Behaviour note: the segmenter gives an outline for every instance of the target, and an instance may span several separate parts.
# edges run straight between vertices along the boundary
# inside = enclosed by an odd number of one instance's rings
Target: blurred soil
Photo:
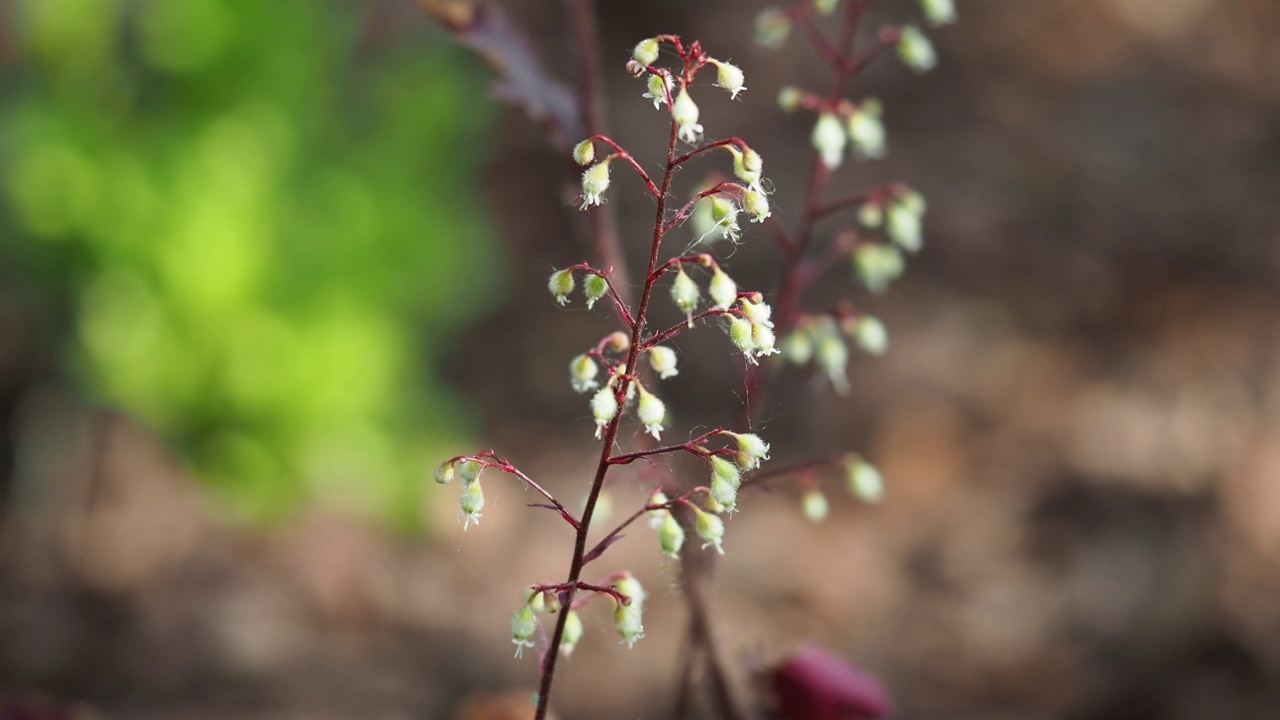
[[[805,522],[788,487],[746,496],[730,525],[713,586],[715,628],[741,675],[812,639],[882,677],[904,718],[1238,720],[1280,718],[1280,41],[1280,5],[1271,0],[961,0],[962,23],[936,32],[941,67],[917,80],[888,58],[861,78],[855,94],[878,94],[888,109],[891,158],[841,175],[850,190],[902,178],[928,197],[927,248],[886,296],[855,298],[890,326],[891,354],[852,362],[852,395],[838,398],[794,368],[779,377],[763,429],[781,465],[848,448],[863,452],[884,470],[888,496],[880,507],[861,506],[827,478],[833,513],[822,525]],[[341,514],[317,508],[274,530],[245,530],[203,497],[172,452],[129,418],[89,407],[43,371],[51,340],[0,346],[0,367],[16,458],[0,536],[0,718],[40,716],[135,718],[502,718],[526,713],[537,662],[512,660],[507,622],[526,584],[560,579],[568,562],[568,532],[553,514],[524,509],[531,496],[491,480],[483,525],[464,534],[454,521],[456,488],[438,490],[427,540],[394,537]],[[459,342],[450,373],[485,417],[483,447],[494,447],[570,501],[581,495],[595,452],[583,403],[563,382],[564,362],[610,329],[603,314],[558,310],[545,297],[545,271],[586,257],[569,203],[573,182],[522,117],[505,117],[486,186],[511,255],[508,303]],[[654,118],[620,68],[635,39],[675,28],[744,67],[749,90],[736,105],[709,97],[702,109],[709,133],[757,138],[784,222],[795,212],[807,163],[807,118],[780,116],[772,102],[779,85],[821,86],[821,69],[796,41],[777,56],[746,45],[756,3],[605,3],[606,69],[617,137],[638,148],[656,147]],[[674,654],[685,623],[673,566],[661,562],[649,531],[638,527],[601,562],[600,573],[629,566],[650,589],[645,639],[629,652],[616,644],[605,608],[587,609],[587,637],[560,676],[556,703],[563,718],[667,717]],[[696,423],[730,424],[738,410],[737,363],[714,331],[682,339],[681,374],[664,387],[679,435]],[[564,72],[573,67],[550,2],[509,4]],[[728,262],[741,286],[770,287],[777,256],[758,231]],[[637,185],[618,173],[612,193],[629,239],[651,220]],[[40,338],[40,317],[8,296],[0,316],[4,337]],[[642,498],[643,471],[620,475],[612,494],[617,517]],[[846,292],[850,278],[841,271],[815,288],[815,302]]]

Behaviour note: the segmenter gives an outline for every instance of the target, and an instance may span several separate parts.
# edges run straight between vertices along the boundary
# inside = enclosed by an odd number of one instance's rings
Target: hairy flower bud
[[[918,252],[923,244],[921,212],[916,211],[916,206],[900,201],[890,205],[887,211],[885,231],[891,241],[910,253]]]
[[[819,117],[811,134],[811,141],[813,146],[820,154],[823,163],[829,170],[833,170],[840,166],[843,160],[843,155],[848,139],[844,129],[835,114],[828,112],[823,112]]]
[[[762,302],[754,302],[744,297],[741,302],[743,315],[753,323],[763,325],[767,327],[774,327],[771,320],[772,308],[768,303]]]
[[[710,61],[718,67],[716,85],[727,90],[731,93],[731,98],[735,99],[740,92],[746,89],[744,85],[745,78],[741,69],[734,65],[714,59]]]
[[[901,29],[897,47],[898,54],[903,63],[916,73],[923,73],[936,66],[937,58],[933,47],[927,36],[918,28],[914,26],[906,26]]]
[[[678,374],[677,363],[677,356],[674,350],[668,347],[659,345],[648,349],[650,368],[656,373],[660,379],[668,379]]]
[[[639,66],[646,67],[651,65],[658,59],[660,50],[660,38],[654,37],[640,41],[634,48],[632,58]]]
[[[724,525],[722,519],[718,516],[704,511],[694,505],[695,519],[695,529],[700,538],[704,541],[703,549],[713,545],[719,554],[723,554],[722,541],[724,533]]]
[[[593,418],[596,424],[596,439],[601,438],[604,428],[614,419],[619,409],[618,403],[612,388],[607,383],[606,386],[597,391],[590,402]]]
[[[853,256],[854,269],[869,291],[878,294],[884,292],[892,281],[900,277],[904,270],[904,261],[901,253],[895,246],[867,244],[859,246]]]
[[[752,335],[753,324],[748,320],[739,316],[734,315],[729,317],[728,333],[733,344],[746,355],[749,362],[755,363],[754,355],[756,348]]]
[[[566,614],[561,643],[560,650],[565,656],[569,656],[580,641],[584,633],[584,628],[583,623],[578,613],[571,609],[566,611]]]
[[[595,379],[599,372],[599,367],[593,358],[586,354],[582,354],[575,357],[569,365],[570,372],[571,386],[575,392],[583,393],[596,388],[598,384]]]
[[[689,143],[697,142],[703,131],[703,126],[698,123],[700,112],[698,107],[693,101],[686,88],[682,87],[673,103],[672,110],[672,117],[678,127],[678,134],[680,138]]]
[[[713,479],[721,479],[736,489],[741,484],[741,480],[739,468],[734,464],[717,455],[713,455],[709,458]]]
[[[646,432],[650,434],[656,439],[660,439],[662,424],[665,419],[666,412],[664,403],[638,383],[634,383],[639,393],[639,401],[637,411],[637,415],[643,424]]]
[[[652,510],[648,511],[648,523],[652,529],[659,529],[665,523],[665,518],[670,515],[670,511],[664,508],[662,509]],[[659,506],[667,503],[668,499],[661,489],[655,489],[648,499],[647,505],[654,506]]]
[[[548,287],[556,302],[563,306],[569,302],[569,295],[573,290],[576,284],[573,274],[571,270],[566,269],[554,272],[551,276],[548,283]]]
[[[643,95],[644,98],[652,100],[655,109],[666,103],[670,85],[669,76],[654,74],[649,76],[647,83],[647,90]]]
[[[781,46],[790,33],[792,23],[787,13],[777,8],[769,8],[760,12],[755,18],[755,30],[757,43],[769,49],[775,49]]]
[[[926,18],[931,26],[938,26],[955,22],[957,18],[953,0],[919,0]]]
[[[438,466],[434,473],[434,478],[437,483],[442,484],[446,484],[452,481],[455,476],[455,462],[448,461]]]
[[[640,584],[635,578],[628,574],[618,581],[616,585],[618,592],[630,600],[625,604],[619,602],[616,606],[614,616],[615,628],[621,636],[623,642],[632,648],[636,641],[643,638],[644,632],[642,621],[643,604],[645,597],[643,589]]]
[[[736,508],[736,500],[738,488],[733,485],[718,475],[714,475],[710,484],[710,495],[723,510],[732,513]]]
[[[466,487],[477,481],[484,467],[482,463],[476,460],[465,460],[457,465],[457,473],[462,487]]]
[[[573,159],[580,165],[584,166],[592,163],[595,157],[594,141],[589,138],[578,143],[573,150]]]
[[[485,502],[480,482],[476,481],[464,486],[460,501],[461,510],[459,519],[464,522],[464,532],[473,522],[478,524]]]
[[[584,282],[584,293],[588,309],[592,308],[596,302],[608,292],[608,283],[603,277],[593,274],[588,274]]]
[[[748,189],[745,193],[743,199],[743,208],[751,216],[753,222],[762,222],[771,215],[769,204],[763,191],[753,187]]]
[[[671,295],[677,307],[685,313],[690,327],[692,327],[692,315],[700,300],[700,291],[696,283],[683,271],[683,265],[678,265],[677,274],[671,290]]]
[[[665,517],[658,534],[662,555],[673,558],[677,558],[685,540],[685,532],[672,513],[664,511]]]
[[[728,310],[737,299],[737,287],[735,282],[717,265],[710,281],[708,291],[715,307],[721,310]]]
[[[762,158],[757,151],[751,148],[739,151],[735,147],[732,151],[735,159],[734,166],[735,176],[739,179],[748,184],[749,187],[758,189],[762,179]]]
[[[523,649],[527,647],[531,648],[535,645],[532,639],[538,627],[538,623],[533,609],[527,601],[514,615],[511,621],[512,641],[516,646],[515,657],[521,657]]]
[[[709,203],[709,216],[712,226],[706,234],[718,233],[719,237],[726,237],[736,242],[740,235],[740,228],[737,222],[738,206],[731,200],[717,196],[712,196],[706,199]]]
[[[850,388],[846,375],[849,355],[847,346],[836,329],[832,328],[820,335],[817,340],[816,356],[819,365],[826,374],[837,392],[842,395],[847,394]]]
[[[738,451],[736,458],[739,467],[743,470],[752,470],[758,468],[763,460],[769,460],[770,445],[757,435],[752,433],[733,433],[724,433],[731,436],[737,441]]]
[[[783,356],[787,361],[797,365],[804,365],[812,359],[814,348],[812,336],[806,328],[801,327],[791,332],[784,340],[780,349]]]
[[[599,205],[603,203],[602,195],[608,188],[610,184],[609,167],[612,155],[604,160],[591,166],[584,171],[582,178],[583,201],[579,209],[584,210],[593,205]]]

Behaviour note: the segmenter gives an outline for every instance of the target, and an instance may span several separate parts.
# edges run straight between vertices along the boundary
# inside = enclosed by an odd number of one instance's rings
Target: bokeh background
[[[487,66],[456,47],[410,0],[7,0],[0,3],[0,671],[0,710],[115,718],[491,718],[495,696],[523,707],[537,677],[534,661],[511,661],[507,622],[525,584],[559,578],[570,553],[565,528],[513,485],[486,482],[490,505],[478,530],[456,525],[456,492],[426,479],[443,456],[493,446],[574,503],[592,466],[591,420],[563,378],[566,361],[611,329],[605,314],[556,308],[545,295],[546,273],[588,253],[571,174],[527,118],[491,102]],[[781,464],[849,448],[875,459],[887,479],[885,502],[868,508],[830,477],[831,517],[812,525],[787,487],[744,498],[713,585],[717,631],[747,686],[751,670],[815,640],[882,677],[904,717],[1197,720],[1280,717],[1280,9],[1272,0],[959,0],[960,23],[933,33],[942,64],[921,78],[886,56],[858,78],[853,95],[882,98],[891,139],[888,159],[843,169],[836,186],[850,190],[903,179],[929,198],[925,249],[889,293],[872,298],[834,271],[813,292],[818,300],[848,294],[890,326],[890,355],[854,358],[847,398],[791,369],[781,375],[762,429]],[[764,155],[783,223],[794,218],[807,172],[809,118],[780,114],[773,101],[780,86],[825,87],[821,64],[797,37],[774,53],[751,44],[756,1],[600,3],[611,126],[638,155],[658,151],[663,124],[621,68],[635,40],[665,31],[696,39],[746,70],[748,92],[736,103],[709,92],[699,98],[709,135],[743,135]],[[633,651],[617,646],[604,608],[587,611],[587,638],[559,678],[561,717],[665,717],[683,616],[674,569],[640,528],[600,562],[633,569],[651,590],[646,637]],[[677,432],[732,421],[739,409],[738,361],[717,332],[682,339],[681,375],[663,386]],[[572,79],[577,64],[559,0],[501,3],[554,75]],[[778,256],[757,231],[727,262],[742,286],[772,287]],[[652,207],[620,173],[610,194],[630,250],[639,256]],[[640,500],[644,475],[622,475],[611,496],[619,514]],[[920,19],[913,2],[885,1],[871,24]]]

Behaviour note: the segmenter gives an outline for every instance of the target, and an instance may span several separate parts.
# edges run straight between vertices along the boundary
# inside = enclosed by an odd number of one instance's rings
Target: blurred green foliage
[[[408,528],[419,523],[420,482],[467,430],[460,404],[432,372],[432,358],[461,322],[483,310],[497,283],[492,237],[478,209],[475,177],[485,103],[462,61],[421,22],[368,23],[373,4],[315,0],[25,0],[6,19],[19,53],[6,69],[0,108],[0,147],[6,260],[71,307],[73,364],[101,399],[143,419],[182,447],[195,468],[244,518],[276,519],[307,501],[334,504]]]

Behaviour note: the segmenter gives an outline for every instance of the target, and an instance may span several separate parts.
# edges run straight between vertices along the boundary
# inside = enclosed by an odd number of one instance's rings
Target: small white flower
[[[586,139],[577,144],[573,150],[573,159],[580,165],[588,165],[594,160],[595,156],[594,142],[590,139]]]
[[[743,200],[743,206],[747,213],[752,216],[752,222],[762,222],[771,215],[769,204],[762,190],[755,187],[751,187],[745,192]]]
[[[697,143],[703,131],[703,126],[698,121],[700,114],[699,109],[690,96],[686,88],[682,87],[675,100],[672,109],[672,116],[678,127],[678,134],[680,138],[689,143]]]
[[[658,534],[663,556],[677,558],[685,540],[685,532],[671,512],[664,511],[665,516]]]
[[[575,392],[583,393],[594,389],[599,386],[595,379],[600,371],[596,361],[588,355],[582,354],[574,358],[569,365],[570,371],[571,386]]]
[[[709,283],[708,293],[717,309],[728,310],[737,299],[737,287],[735,282],[717,266]]]
[[[936,66],[937,58],[935,51],[928,37],[918,28],[914,26],[906,26],[901,29],[897,48],[900,59],[912,70],[917,73],[923,73]]]
[[[656,439],[660,439],[662,424],[665,419],[666,412],[664,403],[638,383],[634,383],[639,393],[639,401],[637,411],[637,415],[643,424],[646,432],[650,434]]]
[[[854,338],[859,347],[864,351],[873,355],[882,355],[888,350],[889,340],[887,330],[882,322],[874,316],[864,315],[857,322],[854,332]]]
[[[589,167],[583,174],[582,180],[583,200],[580,209],[585,210],[590,206],[603,204],[602,195],[608,188],[610,184],[609,165],[611,158],[607,159]]]
[[[803,495],[801,500],[802,504],[802,512],[805,517],[812,522],[816,523],[820,522],[826,518],[829,512],[829,503],[825,495],[819,490],[815,488],[806,491]]]
[[[736,440],[738,446],[737,463],[744,470],[752,470],[759,467],[762,461],[769,459],[770,445],[757,435],[750,433],[727,433]]]
[[[682,264],[679,268],[671,290],[671,295],[677,307],[686,314],[688,325],[692,327],[692,315],[700,300],[700,291],[697,284],[684,272]]]
[[[667,92],[669,88],[669,81],[666,75],[650,75],[647,84],[647,92],[643,94],[644,98],[652,100],[655,110],[667,102]]]
[[[923,12],[931,25],[936,27],[945,24],[955,23],[957,17],[953,0],[920,0]]]
[[[584,633],[584,628],[582,620],[576,611],[571,609],[566,611],[567,613],[565,620],[560,650],[565,656],[569,656],[580,641]]]
[[[668,379],[678,375],[677,362],[677,356],[674,350],[668,347],[659,345],[649,348],[649,365],[658,375],[659,379]]]
[[[906,202],[895,202],[889,206],[886,216],[886,233],[893,242],[907,251],[913,253],[919,251],[923,243],[921,214]]]
[[[834,113],[824,112],[819,117],[811,134],[811,141],[813,146],[820,154],[823,164],[829,170],[834,170],[842,164],[844,153],[848,138],[839,120]]]
[[[520,658],[525,647],[533,648],[535,645],[532,639],[538,626],[534,612],[529,603],[526,603],[516,612],[511,621],[512,641],[516,646],[515,657]]]
[[[860,158],[878,159],[884,157],[886,150],[886,134],[881,118],[882,111],[880,103],[873,99],[865,100],[849,117],[847,129],[855,154]]]
[[[473,482],[464,487],[460,501],[461,511],[458,519],[464,522],[464,532],[473,522],[478,524],[485,502],[480,482]]]
[[[596,302],[608,292],[608,283],[603,277],[593,274],[589,274],[584,281],[584,293],[586,300],[586,305],[588,309],[592,308]]]
[[[719,554],[724,554],[722,543],[724,532],[724,524],[720,517],[706,512],[695,507],[694,510],[696,515],[695,528],[698,535],[704,541],[703,550],[713,545]]]
[[[602,438],[602,433],[606,425],[615,418],[619,409],[618,403],[611,386],[607,384],[593,395],[590,405],[596,426],[595,438]]]
[[[718,71],[717,76],[716,85],[727,90],[731,93],[731,98],[735,99],[740,92],[746,89],[744,85],[745,78],[741,69],[734,65],[724,62],[713,60],[711,61],[716,64]]]

